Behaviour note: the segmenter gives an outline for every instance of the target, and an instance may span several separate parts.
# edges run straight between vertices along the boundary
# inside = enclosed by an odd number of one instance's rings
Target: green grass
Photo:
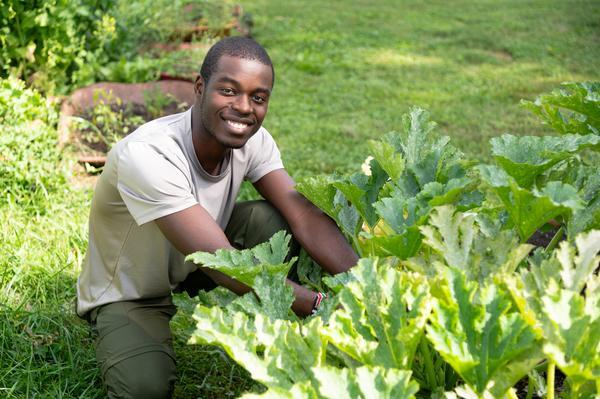
[[[276,67],[276,86],[265,125],[278,140],[286,166],[295,177],[335,171],[355,171],[366,156],[366,140],[400,128],[401,115],[412,105],[425,106],[439,124],[439,133],[450,135],[456,145],[471,155],[487,158],[487,139],[502,133],[539,134],[545,129],[518,104],[520,98],[531,99],[558,86],[561,81],[598,80],[600,22],[597,17],[600,7],[597,1],[421,1],[327,1],[242,1],[245,10],[254,14],[254,37],[268,48]],[[87,325],[74,314],[75,283],[87,244],[87,219],[91,191],[70,189],[57,177],[57,188],[25,207],[10,201],[0,202],[0,218],[5,222],[0,230],[0,398],[99,398],[103,395]],[[185,344],[193,325],[190,316],[194,303],[180,296],[176,299],[181,310],[172,322],[180,376],[176,398],[232,398],[256,386],[244,371],[232,363],[220,350]]]
[[[439,133],[451,136],[455,144],[470,155],[487,157],[489,138],[503,133],[534,134],[541,132],[539,122],[518,105],[520,98],[533,99],[540,93],[555,88],[563,81],[597,80],[600,36],[599,3],[594,1],[375,1],[280,2],[261,0],[243,2],[245,9],[255,16],[255,38],[267,47],[276,66],[276,86],[265,125],[277,139],[288,167],[296,176],[356,169],[365,157],[367,140],[400,128],[400,117],[414,104],[428,109],[439,124]]]
[[[37,204],[46,209],[43,215],[36,215],[13,204],[0,207],[1,220],[7,221],[0,230],[0,398],[100,398],[104,396],[95,359],[93,343],[87,323],[75,315],[75,284],[87,243],[87,217],[90,195],[89,191],[66,190],[49,196],[46,202]],[[172,322],[175,333],[175,344],[179,369],[179,383],[176,393],[179,398],[201,397],[206,398],[220,398],[235,397],[256,385],[245,371],[226,358],[223,352],[217,349],[185,344],[193,327],[191,316],[194,303],[182,295],[175,298],[181,310]]]

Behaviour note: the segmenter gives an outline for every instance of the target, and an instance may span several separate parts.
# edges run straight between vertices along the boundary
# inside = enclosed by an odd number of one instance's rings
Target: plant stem
[[[551,360],[548,362],[547,377],[547,399],[554,399],[554,395],[555,373],[555,362]]]
[[[529,374],[528,378],[527,393],[527,394],[525,399],[531,399],[533,395],[533,380],[531,376]]]
[[[355,251],[356,251],[359,257],[363,257],[363,252],[358,239],[357,236],[350,236],[350,240],[353,242]]]
[[[436,386],[437,388],[437,382],[435,376],[435,372],[433,363],[426,339],[424,336],[421,338],[420,345],[421,355],[423,356],[425,368],[425,372],[427,383],[432,392]]]
[[[564,226],[561,226],[557,231],[548,245],[545,250],[546,253],[548,253],[554,249],[562,237],[564,230]]]
[[[369,225],[370,234],[373,238],[375,236],[375,232],[374,234],[375,228],[370,226]],[[371,245],[371,251],[370,255],[373,256],[374,256],[374,245],[372,239],[370,243]]]

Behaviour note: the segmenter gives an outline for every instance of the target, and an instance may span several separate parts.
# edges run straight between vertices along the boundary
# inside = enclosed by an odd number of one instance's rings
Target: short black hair
[[[206,84],[215,70],[219,60],[223,55],[250,60],[255,60],[265,65],[270,66],[274,82],[275,75],[272,61],[264,48],[251,38],[235,36],[236,37],[227,37],[214,44],[209,50],[205,57],[200,70],[200,74]]]

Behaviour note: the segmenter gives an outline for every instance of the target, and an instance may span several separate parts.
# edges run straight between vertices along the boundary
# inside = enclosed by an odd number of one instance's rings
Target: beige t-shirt
[[[196,156],[192,141],[190,111],[158,119],[144,125],[121,141],[109,152],[104,170],[97,183],[90,212],[88,249],[77,285],[77,313],[83,315],[96,306],[112,302],[166,296],[191,272],[197,269],[196,265],[184,261],[184,256],[166,239],[153,220],[199,204],[211,215],[221,228],[225,228],[230,218],[241,183],[245,179],[255,182],[271,171],[283,168],[278,149],[270,134],[262,127],[242,148],[232,150],[224,162],[219,176],[213,176],[204,171]]]

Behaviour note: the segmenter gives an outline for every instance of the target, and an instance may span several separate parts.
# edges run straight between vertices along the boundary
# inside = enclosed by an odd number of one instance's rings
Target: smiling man
[[[118,143],[108,155],[105,168],[97,183],[90,214],[89,247],[78,283],[78,314],[89,320],[96,337],[96,355],[109,398],[165,398],[171,396],[175,381],[175,360],[169,321],[176,311],[171,295],[172,291],[186,291],[193,296],[201,289],[208,290],[220,285],[240,294],[248,292],[249,287],[219,272],[184,261],[185,255],[198,251],[214,251],[221,248],[248,248],[265,241],[279,229],[289,229],[298,243],[327,271],[333,274],[347,270],[357,262],[357,256],[331,219],[295,191],[294,182],[285,170],[276,144],[262,124],[266,115],[274,80],[273,65],[265,50],[251,39],[235,37],[221,40],[209,50],[195,84],[196,104],[186,112],[149,122]],[[292,308],[299,315],[309,315],[320,302],[320,295],[288,280],[296,295]],[[241,203],[235,201],[242,181],[249,180],[266,200]]]

